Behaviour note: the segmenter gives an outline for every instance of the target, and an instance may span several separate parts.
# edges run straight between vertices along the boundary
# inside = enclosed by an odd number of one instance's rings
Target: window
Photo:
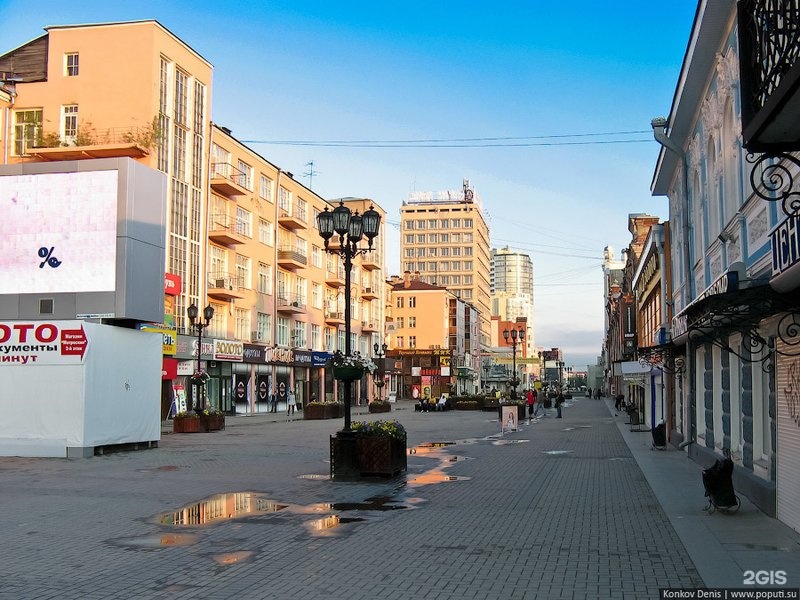
[[[34,109],[30,110],[22,110],[14,113],[14,154],[21,157],[27,153],[28,148],[34,147],[42,135],[42,130],[43,116],[42,109]]]
[[[321,331],[320,326],[316,324],[311,324],[311,341],[310,348],[313,350],[321,350]]]
[[[298,217],[301,221],[307,222],[307,202],[303,199],[298,197],[294,209],[294,216]]]
[[[250,266],[251,258],[237,254],[236,257],[236,270],[237,284],[242,287],[251,288]]]
[[[334,352],[336,348],[335,347],[335,330],[327,326],[324,333],[325,337],[325,343],[324,350],[328,352]]]
[[[323,253],[322,249],[318,246],[312,244],[312,264],[313,266],[321,269],[323,265]]]
[[[465,260],[467,261],[464,261],[464,270],[468,271],[472,271],[473,269],[473,261],[469,260]]]
[[[428,248],[428,252],[427,255],[431,257],[436,257],[438,254],[438,248],[434,247],[430,247],[432,248]]]
[[[418,235],[416,236],[417,240],[417,243],[422,244],[426,243],[425,242],[425,235]]]
[[[426,249],[423,247],[419,247],[421,248],[416,248],[416,256],[419,257],[424,257],[426,253]]]
[[[438,243],[437,242],[437,234],[428,234],[427,239],[427,243],[432,244]]]
[[[463,235],[462,233],[463,242],[466,243],[472,243],[474,238],[472,233],[464,233]]]
[[[271,343],[271,334],[272,330],[271,321],[271,315],[266,313],[261,313],[257,313],[256,337],[256,341],[264,342],[268,344]]]
[[[174,119],[176,124],[187,125],[187,117],[188,89],[187,85],[188,79],[188,75],[180,70],[175,70],[175,87],[174,110]]]
[[[273,191],[273,181],[265,175],[261,175],[259,182],[259,195],[261,198],[270,202],[274,202]]]
[[[234,312],[235,324],[235,338],[239,340],[250,340],[251,329],[250,324],[250,314],[248,309],[236,308]]]
[[[279,316],[278,315],[277,320],[276,343],[280,346],[289,346],[289,320],[287,317]]]
[[[416,336],[409,336],[409,348],[416,348]]]
[[[416,228],[414,226],[414,221],[409,220],[405,222],[405,229],[411,230]]]
[[[74,77],[79,75],[79,53],[66,53],[64,57],[64,72],[65,76]]]
[[[413,258],[415,253],[413,248],[406,248],[404,252],[405,259],[406,258]]]
[[[425,229],[425,221],[423,220],[417,220],[416,223],[417,224],[416,227],[418,229]]]
[[[406,234],[404,239],[406,244],[413,244],[414,242],[414,235],[412,234]]]
[[[473,220],[470,218],[465,218],[464,221],[464,227],[469,229],[473,227]]]
[[[450,235],[445,233],[441,233],[443,234],[440,234],[440,243],[449,243],[450,239]]]
[[[408,304],[409,308],[415,308],[416,306],[416,297],[412,297],[414,296],[410,297],[409,298],[409,302]]]
[[[436,229],[437,227],[437,220],[435,219],[429,219],[428,222],[428,228],[431,229]]]
[[[396,303],[397,308],[403,308],[404,306],[404,297],[398,297]]]
[[[442,219],[441,222],[440,228],[443,229],[449,229],[450,227],[450,220],[448,219]]]
[[[258,273],[257,292],[267,294],[272,294],[272,265],[259,262]]]
[[[448,261],[441,261],[439,270],[442,271],[449,271],[450,269],[450,262]]]
[[[259,241],[265,245],[274,246],[274,229],[273,224],[269,221],[263,218],[259,218]]]
[[[236,213],[236,232],[249,238],[252,238],[252,214],[244,208],[237,206]]]
[[[457,228],[461,228],[461,219],[453,219],[452,222],[452,228],[459,229]]]
[[[460,271],[461,269],[461,261],[452,261],[451,264],[451,270],[454,271]]]
[[[409,316],[408,321],[408,327],[411,328],[416,328],[416,317],[414,316]]]
[[[78,105],[66,105],[62,107],[62,139],[69,145],[75,145],[78,131]]]
[[[467,256],[472,256],[473,254],[473,248],[470,246],[468,246],[464,248],[464,255]]]
[[[278,201],[280,209],[286,213],[284,214],[291,215],[291,192],[282,186],[279,187]]]
[[[441,256],[443,257],[447,257],[450,255],[450,251],[449,248],[445,247],[442,247],[441,250]]]
[[[316,282],[312,282],[312,307],[317,308],[322,308],[322,285]]]
[[[452,256],[456,257],[457,256],[461,256],[461,247],[453,247],[452,250]]]
[[[405,322],[404,317],[396,317],[396,319],[395,320],[398,328],[401,329],[405,327]]]
[[[455,233],[451,235],[452,243],[456,244],[460,244],[461,242],[461,234],[459,233]]]
[[[248,190],[253,191],[253,168],[248,164],[241,160],[238,160],[238,169],[240,173],[240,180],[238,181],[239,185],[240,185]]]
[[[296,348],[307,347],[306,338],[306,323],[299,321],[295,321],[293,325],[292,336],[292,347]]]

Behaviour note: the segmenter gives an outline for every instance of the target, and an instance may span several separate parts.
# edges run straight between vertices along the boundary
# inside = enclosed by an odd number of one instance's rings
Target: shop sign
[[[311,366],[312,362],[312,356],[311,352],[307,351],[294,351],[293,356],[293,364],[300,366]]]
[[[177,376],[190,376],[194,373],[197,366],[197,361],[187,360],[185,361],[179,361],[177,367]]]
[[[275,348],[266,348],[264,354],[264,363],[283,363],[292,364],[294,351],[288,348],[273,347]]]
[[[800,220],[797,215],[789,217],[776,227],[770,234],[772,253],[772,275],[771,284],[774,289],[783,292],[792,290],[800,285],[800,230]]]
[[[173,380],[177,378],[178,374],[178,363],[177,359],[164,357],[162,360],[162,380]]]
[[[0,322],[0,366],[15,365],[31,365],[82,364],[89,342],[82,323],[78,321],[62,321],[38,322]]]
[[[213,359],[218,360],[243,362],[244,343],[240,341],[213,339]]]
[[[311,367],[324,367],[333,357],[333,353],[319,351],[315,351],[311,353]]]
[[[264,361],[265,347],[259,345],[244,343],[243,348],[243,362],[250,363],[263,363]]]
[[[175,296],[180,295],[182,282],[181,277],[177,275],[169,273],[165,273],[165,280],[164,293],[168,295]]]
[[[162,354],[169,356],[175,356],[177,351],[177,333],[175,329],[146,325],[140,325],[139,330],[144,331],[158,333],[162,334],[163,338],[163,345]]]

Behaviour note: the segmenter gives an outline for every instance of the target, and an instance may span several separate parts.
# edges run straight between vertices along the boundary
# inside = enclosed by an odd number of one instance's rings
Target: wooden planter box
[[[205,431],[200,418],[192,417],[187,418],[177,418],[173,420],[173,432],[178,433],[196,433]]]
[[[224,415],[215,415],[209,416],[205,415],[201,415],[200,420],[203,430],[207,432],[212,431],[216,431],[220,430],[225,429],[225,419]]]
[[[383,413],[391,411],[391,404],[387,403],[376,403],[372,402],[374,403],[369,403],[368,407],[369,413]]]
[[[308,404],[303,407],[303,415],[304,419],[312,420],[319,419],[330,419],[343,417],[343,405],[336,403],[332,404]]]
[[[362,476],[375,475],[391,477],[407,469],[407,455],[406,442],[389,437],[371,436],[357,436],[357,445],[359,469]]]

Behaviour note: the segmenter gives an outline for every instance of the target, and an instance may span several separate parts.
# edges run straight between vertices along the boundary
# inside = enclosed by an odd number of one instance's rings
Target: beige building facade
[[[167,308],[169,322],[177,334],[177,374],[167,380],[189,391],[188,378],[198,362],[212,376],[206,388],[212,404],[230,412],[260,412],[268,409],[271,389],[284,400],[289,389],[295,390],[299,404],[314,399],[334,399],[341,393],[324,364],[332,352],[345,347],[343,262],[337,255],[326,253],[316,225],[316,214],[331,204],[235,138],[230,130],[210,122],[213,65],[156,21],[49,27],[44,35],[0,56],[0,155],[3,163],[129,157],[165,174],[168,180],[165,274],[180,288]],[[374,342],[382,343],[386,296],[384,270],[384,222],[374,250],[356,258],[351,273],[351,348],[371,356]],[[190,304],[214,307],[214,316],[202,339],[193,335],[185,310]],[[354,211],[363,212],[373,201],[348,197],[341,200]],[[373,384],[365,379],[357,388],[360,397],[374,397]]]
[[[412,194],[401,207],[401,263],[403,270],[413,273],[419,272],[419,278],[423,282],[444,287],[465,302],[472,304],[480,314],[480,343],[482,348],[489,348],[491,306],[490,299],[490,277],[489,230],[477,196],[465,180],[463,190]]]

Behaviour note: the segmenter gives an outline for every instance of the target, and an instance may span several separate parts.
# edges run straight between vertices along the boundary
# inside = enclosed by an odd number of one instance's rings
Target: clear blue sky
[[[581,370],[599,354],[603,331],[602,250],[608,244],[618,252],[630,242],[626,215],[641,212],[667,217],[666,201],[650,196],[649,186],[658,152],[649,127],[651,117],[668,114],[695,11],[696,0],[527,2],[405,2],[249,1],[234,3],[141,0],[135,4],[88,0],[73,3],[33,0],[0,0],[0,53],[40,35],[44,26],[155,18],[214,64],[212,118],[275,164],[289,171],[324,197],[359,196],[372,198],[387,210],[390,223],[399,223],[399,207],[409,192],[459,189],[463,178],[470,179],[487,212],[493,246],[509,246],[532,255],[536,280],[536,344],[565,348],[565,361]],[[468,138],[527,138],[471,143],[471,147],[341,147],[274,144],[278,141],[342,141],[453,140]],[[386,239],[390,273],[400,273],[398,228],[390,225]],[[627,143],[568,144],[564,142],[643,141]],[[314,161],[313,183],[303,175]],[[584,134],[645,131],[591,137]]]

